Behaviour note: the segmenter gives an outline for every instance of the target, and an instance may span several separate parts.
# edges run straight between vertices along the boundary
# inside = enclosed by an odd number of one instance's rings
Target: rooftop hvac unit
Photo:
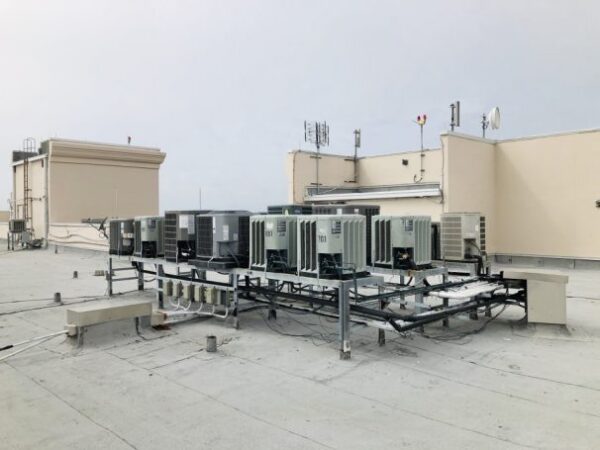
[[[308,204],[289,204],[287,205],[280,205],[268,206],[267,212],[271,215],[305,215],[313,213],[313,206]]]
[[[441,219],[441,251],[443,260],[453,260],[457,261],[478,258],[484,255],[486,250],[485,229],[485,217],[478,213],[444,213]]]
[[[184,210],[182,211],[166,211],[164,225],[164,256],[167,261],[176,262],[185,262],[195,257],[196,234],[195,225],[195,217],[199,214],[208,213],[208,210]]]
[[[295,272],[297,264],[297,216],[293,215],[262,215],[250,217],[250,268],[256,270],[264,270],[268,272]]]
[[[12,219],[10,220],[9,221],[9,232],[15,234],[22,233],[26,230],[25,224],[25,220],[21,219]]]
[[[197,215],[196,220],[196,256],[192,263],[199,267],[210,268],[221,268],[248,267],[249,239],[249,223],[250,213],[246,211],[228,211],[226,212],[213,212],[209,214]]]
[[[431,256],[432,260],[441,260],[441,232],[440,230],[441,226],[439,222],[431,222],[431,240],[432,252]]]
[[[356,204],[323,204],[319,205],[313,205],[313,214],[358,214],[366,216],[366,252],[367,264],[372,265],[371,256],[372,234],[371,227],[372,221],[372,217],[380,214],[380,206],[376,205]]]
[[[298,216],[298,271],[301,276],[313,276],[327,278],[343,278],[356,275],[366,271],[366,220],[364,216],[358,215],[314,215],[314,216]]]
[[[149,258],[161,257],[164,255],[163,234],[164,218],[159,216],[145,216],[134,218],[134,256]]]
[[[427,216],[374,216],[372,220],[373,238],[372,245],[373,253],[372,257],[373,265],[377,267],[406,270],[424,268],[431,265],[431,218]]]
[[[109,253],[115,255],[123,256],[126,255],[132,255],[134,248],[134,219],[114,219],[109,221]]]

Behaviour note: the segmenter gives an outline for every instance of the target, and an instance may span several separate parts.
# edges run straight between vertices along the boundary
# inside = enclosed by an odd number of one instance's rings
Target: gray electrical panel
[[[134,255],[136,256],[149,258],[162,257],[164,253],[163,236],[164,218],[159,216],[143,216],[134,218]]]
[[[355,275],[366,271],[366,218],[361,215],[314,215],[314,216],[298,216],[298,273],[303,276],[313,276],[327,278],[342,278]]]
[[[134,248],[134,219],[114,219],[109,221],[109,254],[124,256],[127,255],[132,255]]]
[[[372,220],[372,259],[374,267],[380,267],[403,270],[424,268],[431,265],[431,218],[427,216],[374,216]]]
[[[291,273],[296,270],[297,262],[297,226],[298,220],[296,215],[257,215],[250,218],[250,268],[256,270],[264,270],[268,272],[280,272]]]
[[[485,217],[479,213],[443,213],[441,219],[441,247],[442,259],[447,260],[461,261],[467,259],[476,259],[485,256],[486,248],[485,225]]]

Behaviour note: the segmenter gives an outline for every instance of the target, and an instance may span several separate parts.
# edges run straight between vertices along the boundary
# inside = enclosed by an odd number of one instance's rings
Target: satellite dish
[[[500,127],[501,119],[500,115],[500,111],[498,107],[494,107],[488,114],[487,119],[487,121],[489,125],[492,129],[499,129]]]

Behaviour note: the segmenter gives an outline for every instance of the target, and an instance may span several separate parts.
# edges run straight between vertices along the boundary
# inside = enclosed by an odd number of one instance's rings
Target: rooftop
[[[425,448],[593,448],[600,440],[600,378],[600,321],[600,272],[564,270],[570,277],[568,288],[568,329],[524,325],[521,309],[508,309],[481,332],[462,339],[431,339],[418,334],[388,336],[386,347],[377,346],[376,331],[354,327],[352,360],[339,360],[334,325],[323,318],[281,312],[276,322],[266,320],[263,310],[244,314],[238,331],[214,319],[190,322],[162,331],[143,329],[140,335],[114,324],[89,328],[82,348],[60,336],[0,363],[0,401],[4,410],[2,429],[4,448],[218,449],[231,448]],[[95,302],[106,293],[105,280],[92,272],[106,267],[106,255],[73,251],[55,254],[53,249],[0,254],[0,345],[63,329],[66,307],[52,303],[53,292],[61,291],[65,303]],[[479,328],[484,320],[451,319],[451,332]],[[216,334],[219,344],[218,353],[205,353],[205,335]],[[114,298],[153,298],[153,294],[133,292]],[[133,280],[117,286],[125,292],[136,288]],[[429,336],[443,334],[441,327],[426,327]]]

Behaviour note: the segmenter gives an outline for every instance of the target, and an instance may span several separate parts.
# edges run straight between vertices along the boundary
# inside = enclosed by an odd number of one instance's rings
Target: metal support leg
[[[442,275],[442,281],[444,284],[448,282],[448,276],[447,272]],[[443,327],[449,327],[449,319],[447,318],[445,318],[442,322]],[[449,304],[449,300],[444,298],[443,303],[444,308],[447,308]]]
[[[108,259],[108,269],[106,277],[107,278],[108,288],[108,296],[111,297],[113,296],[113,260],[111,256],[109,256]]]
[[[350,332],[350,322],[349,289],[350,285],[346,282],[341,282],[338,291],[339,326],[340,348],[340,359],[347,360],[345,359],[350,359],[351,355]]]
[[[239,329],[240,325],[238,312],[239,312],[239,295],[238,285],[239,279],[237,274],[231,274],[229,277],[230,284],[233,288],[233,317],[232,324],[235,329]]]
[[[268,311],[268,320],[272,320],[270,319],[276,320],[277,318],[277,312],[274,301],[271,297],[270,300],[270,305]],[[268,283],[269,289],[275,291],[276,284],[276,280],[270,280],[269,278]]]
[[[144,264],[140,262],[137,263],[138,281],[138,291],[143,291],[144,289]]]
[[[385,330],[383,329],[379,329],[378,332],[378,342],[379,346],[381,346],[385,345]],[[386,308],[387,304],[388,303],[384,300],[380,300],[379,303],[380,310],[384,310]],[[382,286],[378,286],[378,293],[381,294],[383,290]]]
[[[157,295],[158,307],[163,310],[164,306],[164,295],[163,291],[164,285],[163,279],[164,275],[164,269],[162,264],[156,264],[157,289]]]

